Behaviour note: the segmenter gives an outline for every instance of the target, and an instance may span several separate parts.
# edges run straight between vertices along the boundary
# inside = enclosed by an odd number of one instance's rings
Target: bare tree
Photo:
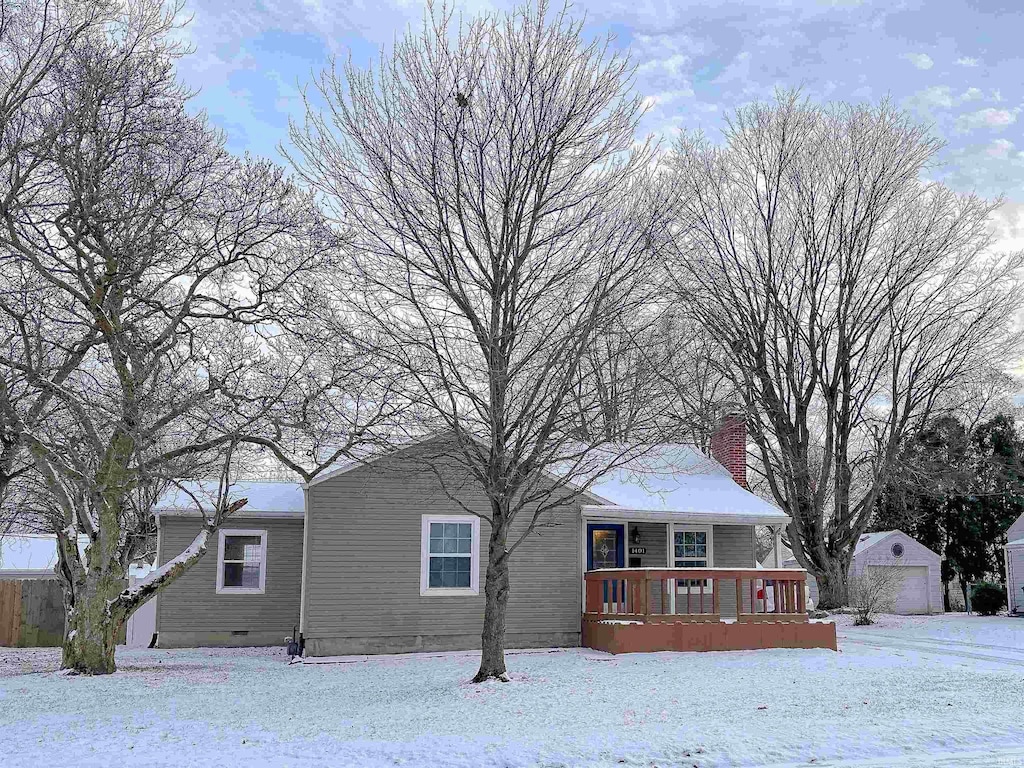
[[[895,601],[902,581],[904,570],[894,563],[888,564],[873,565],[850,575],[848,581],[849,606],[856,610],[855,626],[865,626],[873,624],[875,613],[895,610]]]
[[[727,358],[732,383],[745,404],[763,476],[776,502],[792,517],[787,536],[798,561],[818,579],[823,607],[844,604],[853,549],[868,524],[876,498],[892,472],[903,440],[935,414],[963,407],[974,387],[1016,354],[1019,340],[1011,322],[1021,303],[1023,254],[995,254],[985,222],[994,205],[921,178],[941,144],[886,101],[877,106],[811,105],[794,93],[781,93],[776,104],[756,104],[740,109],[728,123],[723,147],[698,136],[684,136],[676,147],[674,174],[680,206],[676,267],[678,307],[705,326]]]
[[[305,125],[292,128],[296,168],[324,197],[340,222],[351,226],[350,257],[328,288],[336,299],[347,301],[358,319],[353,337],[401,374],[411,408],[424,416],[419,431],[444,430],[452,435],[451,457],[485,492],[491,509],[481,517],[490,525],[481,665],[475,679],[505,678],[504,637],[510,558],[547,512],[581,493],[576,485],[622,453],[579,443],[580,415],[599,411],[604,383],[586,373],[596,337],[623,326],[623,318],[646,311],[658,243],[666,229],[668,208],[652,175],[653,146],[633,143],[642,104],[630,91],[632,64],[600,42],[583,43],[581,24],[543,4],[457,23],[447,8],[428,10],[422,30],[400,39],[375,73],[349,66],[329,70],[315,83],[327,111],[309,105]]]
[[[117,28],[117,17],[112,3],[75,0],[24,0],[20,2],[0,4],[0,166],[0,196],[9,204],[31,186],[34,177],[24,163],[29,152],[38,158],[56,139],[62,123],[56,102],[51,98],[54,74],[70,56],[72,46],[86,35],[107,32]],[[0,412],[0,501],[5,496],[8,484],[30,468],[31,461],[24,451],[16,426]],[[29,388],[24,377],[9,369],[2,371],[6,400],[19,412],[22,421],[33,422],[45,412],[53,398],[52,392]],[[62,361],[64,368],[51,371],[51,376],[58,384],[81,362],[88,349],[90,337],[64,340],[69,353]],[[13,525],[11,519],[0,525],[0,530]],[[46,298],[40,295],[32,300]]]
[[[279,392],[277,379],[267,382],[271,390],[264,399],[266,406],[257,426],[245,433],[241,442],[257,448],[306,484],[341,461],[357,460],[388,450],[407,436],[407,426],[420,420],[404,391],[402,371],[359,341],[359,335],[351,329],[351,318],[335,305],[329,280],[317,291],[310,280],[302,292],[301,311],[289,314],[286,330],[273,343],[274,369],[286,374],[290,386]]]
[[[600,332],[585,355],[579,376],[580,386],[579,397],[573,401],[578,413],[581,440],[588,441],[679,442],[693,444],[706,452],[723,406],[732,399],[730,382],[723,372],[718,350],[707,332],[700,326],[679,315],[669,306],[655,306],[640,315],[622,318],[619,325]],[[660,286],[654,286],[652,294],[661,295]],[[599,408],[593,407],[595,395]],[[659,270],[655,275],[663,279]]]
[[[302,279],[334,244],[334,237],[321,224],[310,199],[285,180],[281,171],[265,161],[233,159],[224,149],[222,136],[184,108],[190,94],[174,79],[173,64],[184,51],[171,40],[179,7],[164,8],[158,0],[142,0],[125,6],[115,21],[87,31],[67,44],[22,120],[6,128],[14,151],[5,157],[7,186],[0,200],[0,410],[16,451],[22,451],[46,492],[41,518],[57,539],[67,612],[62,667],[90,674],[114,671],[114,636],[134,609],[202,557],[213,531],[246,500],[230,498],[230,465],[241,438],[256,429],[301,370],[301,364],[282,370],[272,350],[301,294]],[[125,589],[127,565],[144,549],[152,527],[152,505],[162,488],[197,475],[219,477],[202,503],[205,523],[193,543],[140,587]],[[78,548],[79,533],[89,538],[83,554]],[[30,140],[38,130],[46,141]]]

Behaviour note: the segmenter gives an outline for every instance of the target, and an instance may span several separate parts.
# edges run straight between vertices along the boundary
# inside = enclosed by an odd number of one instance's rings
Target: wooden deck
[[[582,627],[582,645],[614,653],[664,651],[753,650],[771,648],[836,648],[835,624],[810,622],[805,605],[806,572],[801,569],[729,569],[709,568],[663,569],[605,569],[586,572],[586,601]],[[723,602],[730,603],[723,616]]]

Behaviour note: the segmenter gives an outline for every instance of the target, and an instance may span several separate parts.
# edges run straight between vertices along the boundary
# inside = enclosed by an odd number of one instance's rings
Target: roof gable
[[[388,451],[384,451],[362,459],[346,459],[337,463],[334,468],[318,476],[303,487],[309,488],[331,480],[342,475],[368,468],[385,458],[398,456],[402,454],[433,442],[437,442],[450,436],[452,431],[442,431],[409,441]],[[571,491],[577,491],[581,499],[585,499],[597,504],[606,504],[611,503],[591,490],[582,488],[575,482],[559,477],[555,472],[544,469],[541,473],[547,478],[558,482]]]
[[[941,556],[901,530],[890,530],[862,535],[854,551],[853,557],[856,558],[864,556],[871,551],[888,546],[898,540],[906,547],[910,548],[925,556],[929,556],[937,560],[942,560]]]

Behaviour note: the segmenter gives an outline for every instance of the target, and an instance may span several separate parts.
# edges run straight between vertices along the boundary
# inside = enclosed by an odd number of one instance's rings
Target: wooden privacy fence
[[[56,578],[42,578],[0,579],[0,646],[14,647],[59,646],[63,643],[64,615],[63,598],[60,583]]]

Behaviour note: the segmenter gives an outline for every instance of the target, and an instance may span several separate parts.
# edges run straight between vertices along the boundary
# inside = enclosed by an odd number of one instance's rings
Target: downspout
[[[300,657],[304,655],[305,643],[304,634],[306,630],[305,622],[306,614],[308,552],[310,544],[310,516],[308,496],[308,484],[303,484],[304,505],[303,524],[303,542],[300,583],[300,608],[298,640]]]
[[[160,605],[160,593],[159,592],[152,598],[154,601],[154,633],[149,644],[148,648],[154,648],[158,647],[161,618]],[[158,568],[162,563],[163,552],[162,551],[162,527],[161,520],[162,516],[159,510],[154,511],[157,530],[157,543],[154,566]]]
[[[1012,578],[1013,570],[1011,567],[1011,561],[1012,553],[1008,545],[1004,545],[1004,567],[1006,574],[1007,596],[1007,608],[1009,613],[1012,614],[1016,612],[1017,600]]]

